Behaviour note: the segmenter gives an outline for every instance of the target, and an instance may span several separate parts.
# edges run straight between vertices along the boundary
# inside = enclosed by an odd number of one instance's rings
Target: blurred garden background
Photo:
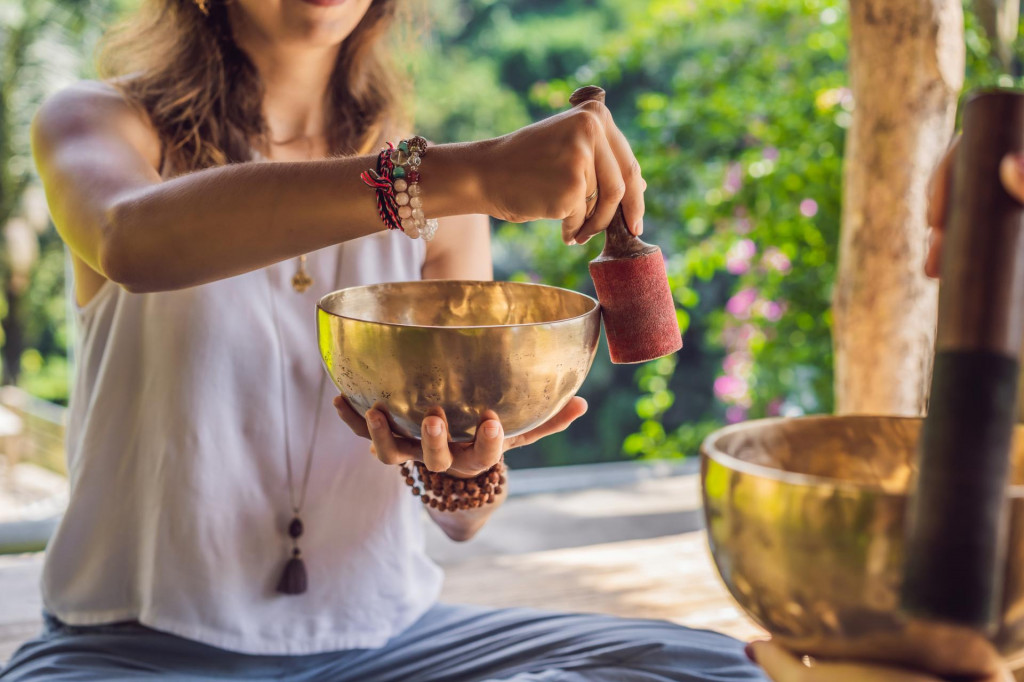
[[[608,91],[608,104],[634,146],[649,185],[645,236],[664,249],[686,346],[680,354],[638,367],[610,365],[603,347],[582,392],[592,409],[576,428],[516,454],[513,466],[542,466],[636,458],[674,458],[694,455],[702,436],[723,423],[764,416],[830,412],[833,406],[832,292],[839,238],[844,141],[854,105],[848,85],[849,6],[837,0],[431,0],[420,28],[422,46],[405,55],[416,86],[416,131],[438,142],[490,138],[566,108],[569,93],[579,84],[598,83]],[[75,79],[92,76],[92,51],[104,27],[137,4],[136,0],[0,0],[0,262],[3,380],[47,401],[67,403],[74,333],[68,317],[65,252],[51,224],[32,166],[27,129],[42,98]],[[494,225],[497,277],[536,281],[593,292],[585,264],[600,250],[600,238],[583,248],[563,247],[556,224]],[[1010,69],[997,60],[971,2],[966,9],[967,86],[1019,84],[1020,55]]]

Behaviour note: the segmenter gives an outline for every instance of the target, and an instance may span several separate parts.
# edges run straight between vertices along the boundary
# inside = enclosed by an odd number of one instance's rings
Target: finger
[[[571,212],[563,219],[562,224],[563,241],[568,245],[573,245],[579,243],[576,238],[577,234],[585,223],[590,212],[586,197],[598,181],[591,177],[591,171],[585,171],[574,193],[576,194]],[[593,163],[589,159],[590,153],[586,152],[588,159],[585,163],[585,167],[592,167]]]
[[[410,442],[403,439],[396,439],[384,413],[378,409],[371,408],[365,415],[365,419],[377,458],[384,464],[392,465],[416,459],[418,453],[411,448]]]
[[[1007,192],[1019,202],[1024,203],[1024,154],[1008,154],[1003,159],[1000,166],[1000,178]]]
[[[461,472],[470,475],[481,473],[489,469],[499,462],[503,453],[504,433],[501,423],[491,415],[486,418],[478,427],[472,448],[460,454],[458,465]]]
[[[587,412],[588,404],[584,399],[575,395],[560,412],[543,424],[521,435],[511,439],[505,443],[506,450],[531,444],[544,437],[563,431],[577,419]]]
[[[748,650],[753,658],[775,682],[862,682],[866,680],[881,682],[940,682],[936,677],[899,668],[867,663],[840,663],[816,662],[811,667],[807,666],[796,656],[777,644],[767,641],[759,641],[750,643]]]
[[[811,676],[810,670],[799,660],[787,651],[771,642],[765,641],[758,641],[748,644],[746,650],[750,658],[764,669],[767,675],[776,682],[812,682],[815,678]]]
[[[452,466],[453,458],[448,443],[448,432],[445,420],[441,417],[435,414],[426,416],[421,424],[421,444],[423,455],[423,461],[429,471],[436,472],[445,472]]]
[[[366,420],[354,410],[343,395],[339,395],[332,400],[339,416],[346,425],[358,436],[369,439],[370,435],[367,425]]]
[[[953,141],[931,176],[929,183],[929,203],[926,216],[928,225],[938,230],[944,230],[947,213],[953,166],[961,138],[957,136]]]
[[[627,225],[634,234],[639,235],[643,233],[643,217],[645,213],[645,204],[644,195],[647,185],[642,176],[640,165],[626,137],[617,126],[609,113],[605,124],[605,128],[611,148],[616,158],[625,182],[625,192],[621,202],[625,219]]]
[[[584,244],[597,233],[606,229],[613,217],[625,192],[625,183],[622,172],[606,138],[596,140],[594,151],[594,169],[598,190],[597,205],[592,216],[586,219],[574,237],[577,243]]]

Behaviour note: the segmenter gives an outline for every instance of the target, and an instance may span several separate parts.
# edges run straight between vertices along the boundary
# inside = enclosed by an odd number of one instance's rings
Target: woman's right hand
[[[773,682],[944,682],[943,678],[907,669],[853,661],[835,662],[819,662],[812,666],[805,666],[802,660],[775,642],[769,641],[757,641],[748,644],[747,655],[761,667]],[[997,660],[992,660],[990,673],[971,682],[1013,682],[1013,677],[1007,667]],[[957,679],[967,682],[963,677]]]
[[[931,178],[929,190],[929,204],[927,212],[927,219],[930,229],[930,243],[925,265],[925,273],[931,277],[940,277],[942,245],[948,212],[948,206],[954,163],[961,139],[957,137],[937,167]],[[1000,180],[1008,193],[1024,204],[1024,154],[1008,154],[1002,160],[999,171]]]
[[[635,234],[641,234],[646,184],[642,178],[639,165],[624,135],[617,127],[608,109],[600,102],[588,101],[563,112],[499,138],[478,143],[481,182],[480,187],[491,207],[490,214],[509,222],[523,222],[545,218],[562,220],[562,239],[566,244],[585,243],[610,223],[620,201],[628,227]],[[586,201],[597,188],[596,200]]]

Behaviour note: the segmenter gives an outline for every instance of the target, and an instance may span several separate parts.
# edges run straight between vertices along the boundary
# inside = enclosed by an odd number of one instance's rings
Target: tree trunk
[[[915,415],[924,413],[929,381],[937,307],[937,285],[925,277],[927,183],[932,170],[947,147],[953,130],[956,103],[963,83],[965,54],[961,0],[850,0],[851,41],[850,60],[851,85],[855,106],[844,159],[844,196],[838,272],[834,296],[834,336],[836,367],[836,412]]]

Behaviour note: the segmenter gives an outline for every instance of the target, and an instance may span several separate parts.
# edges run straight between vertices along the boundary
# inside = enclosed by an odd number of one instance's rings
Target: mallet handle
[[[1024,151],[1024,93],[990,89],[974,94],[964,107],[962,140],[955,160],[943,254],[936,352],[929,409],[919,444],[917,482],[910,503],[903,604],[908,613],[925,618],[990,631],[996,625],[1001,606],[1007,516],[1006,499],[1014,425],[1021,342],[1024,337],[1024,207],[1007,194],[999,179],[999,166],[1006,153]]]

